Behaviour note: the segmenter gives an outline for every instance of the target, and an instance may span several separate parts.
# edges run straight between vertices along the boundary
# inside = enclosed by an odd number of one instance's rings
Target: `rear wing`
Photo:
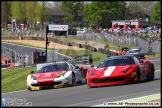
[[[153,55],[155,58],[155,52],[151,52],[153,53],[143,53],[135,54],[131,53],[133,54],[129,53],[131,54],[125,54],[128,55],[133,55],[137,57],[141,57],[139,58],[142,59],[144,58],[141,56],[149,55]]]

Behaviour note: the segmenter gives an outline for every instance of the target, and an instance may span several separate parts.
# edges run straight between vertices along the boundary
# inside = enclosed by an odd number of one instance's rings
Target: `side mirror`
[[[93,65],[91,65],[91,68],[95,66]]]
[[[76,69],[79,69],[79,66],[75,66]]]
[[[143,60],[140,60],[140,63],[143,63]]]
[[[33,71],[29,72],[32,74],[35,72]]]

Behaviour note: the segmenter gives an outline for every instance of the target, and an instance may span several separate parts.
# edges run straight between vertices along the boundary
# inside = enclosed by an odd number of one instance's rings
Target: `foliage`
[[[128,20],[135,18],[139,18],[143,16],[144,12],[144,8],[140,5],[139,6],[139,2],[135,1],[137,2],[130,2],[127,7],[128,13],[129,13],[127,17]]]
[[[91,4],[85,5],[83,12],[84,18],[85,21],[90,22],[95,22],[98,26],[98,27],[100,26],[105,27],[109,27],[111,24],[111,20],[121,19],[125,12],[126,3],[121,1],[116,2],[108,1],[104,2],[103,0],[103,2],[97,1],[92,1],[94,2],[89,3]]]
[[[36,18],[36,12],[35,8],[38,3],[35,1],[27,1],[26,4],[26,8],[27,12],[26,10],[26,15],[28,19],[29,22],[32,23],[36,22],[37,21]]]
[[[37,18],[36,16],[37,21],[40,21],[42,25],[42,31],[44,28],[44,22],[46,19],[45,15],[46,15],[47,10],[48,12],[48,8],[50,4],[45,1],[40,1],[38,5],[36,5],[36,12]]]
[[[77,22],[79,21],[77,17],[80,13],[81,15],[84,7],[83,2],[84,1],[78,1],[74,3],[73,1],[62,1],[62,2],[60,6],[61,9],[66,12],[70,14],[64,18],[62,19],[66,22],[74,22],[72,21]]]
[[[154,4],[154,9],[151,15],[152,16],[155,21],[156,19],[156,22],[160,22],[161,20],[161,1],[157,1],[159,2],[156,2],[155,6]]]
[[[33,23],[39,21],[41,22],[43,28],[44,21],[49,19],[48,18],[47,16],[46,18],[46,11],[47,13],[49,6],[50,8],[50,3],[49,3],[45,1],[39,1],[41,2],[35,1],[22,1],[24,2],[20,1],[12,1],[11,4],[11,13],[13,18],[19,21],[21,22],[19,23],[24,23],[28,22]]]
[[[11,10],[12,16],[15,20],[16,19],[20,21],[20,23],[24,23],[27,19],[26,12],[26,7],[25,9],[26,5],[26,1],[23,2],[19,1],[13,1],[15,2],[11,2]]]
[[[10,12],[11,14],[10,10],[11,12],[10,7],[10,2],[6,1],[2,1],[1,4],[1,19],[2,25],[3,23],[6,27],[6,23],[9,22],[10,18],[9,19],[10,16]]]

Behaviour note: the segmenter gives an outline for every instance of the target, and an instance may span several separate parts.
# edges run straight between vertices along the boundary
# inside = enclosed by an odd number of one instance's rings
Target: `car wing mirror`
[[[91,68],[95,66],[93,65],[91,65]]]
[[[76,69],[79,69],[79,66],[75,66]]]
[[[145,61],[141,60],[140,59],[140,63],[143,63]]]
[[[35,72],[33,70],[29,73],[33,74]]]

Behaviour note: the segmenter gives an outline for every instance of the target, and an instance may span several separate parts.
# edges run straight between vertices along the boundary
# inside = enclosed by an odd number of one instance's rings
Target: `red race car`
[[[93,66],[89,69],[88,69],[86,77],[88,86],[91,87],[107,86],[112,85],[126,84],[138,82],[146,80],[154,80],[154,71],[155,71],[153,63],[148,60],[140,60],[136,57],[132,55],[121,55],[117,56],[111,56],[102,61],[97,67],[93,67]]]

